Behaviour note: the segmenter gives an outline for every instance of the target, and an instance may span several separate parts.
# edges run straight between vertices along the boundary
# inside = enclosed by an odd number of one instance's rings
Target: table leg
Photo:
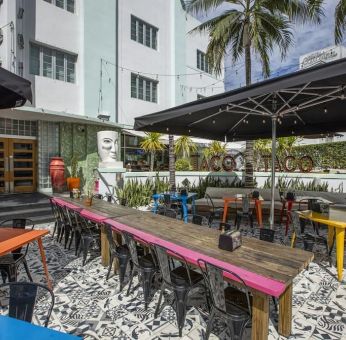
[[[252,333],[251,340],[264,340],[268,339],[269,327],[269,296],[264,294],[257,292],[253,294],[252,318]]]
[[[189,222],[188,221],[188,215],[187,200],[185,197],[182,197],[182,201],[183,213],[183,218],[185,223]]]
[[[192,199],[192,208],[193,214],[196,214],[195,200],[195,196],[193,196]]]
[[[38,244],[41,257],[44,271],[45,273],[46,278],[48,287],[51,289],[52,289],[52,284],[49,275],[46,259],[45,253],[42,242],[42,238],[38,238],[40,239],[37,239]]]
[[[153,211],[156,215],[158,208],[158,198],[157,197],[153,197],[154,201],[154,207]]]
[[[337,267],[338,279],[341,283],[342,280],[343,274],[343,270],[344,250],[345,228],[335,228],[336,232],[336,249]]]
[[[228,204],[228,202],[226,199],[224,202],[224,206],[223,217],[222,222],[225,223],[227,222]]]
[[[110,259],[109,248],[109,244],[106,233],[104,224],[103,226],[102,224],[101,229],[101,264],[104,266],[108,266],[109,264]]]
[[[286,289],[286,291],[280,296],[279,301],[279,316],[278,333],[283,336],[288,337],[290,336],[292,329],[292,297],[293,287],[291,283]]]

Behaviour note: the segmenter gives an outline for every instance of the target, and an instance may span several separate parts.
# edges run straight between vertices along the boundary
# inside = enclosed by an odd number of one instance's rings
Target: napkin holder
[[[241,246],[242,242],[241,233],[238,231],[228,231],[230,232],[221,233],[219,237],[219,248],[223,250],[232,251]]]

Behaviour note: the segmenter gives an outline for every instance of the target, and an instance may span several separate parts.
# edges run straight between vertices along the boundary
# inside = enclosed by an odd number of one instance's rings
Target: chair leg
[[[214,320],[216,313],[214,308],[212,307],[211,313],[208,322],[205,335],[205,340],[208,340],[211,332]]]
[[[82,236],[83,244],[83,266],[84,266],[86,262],[87,256],[90,247],[91,241],[92,243],[92,238],[90,237],[85,237],[83,238]]]
[[[75,237],[75,234],[76,232],[74,228],[71,233],[71,235],[68,246],[68,250],[72,249],[71,248],[72,243]]]
[[[236,216],[236,220],[237,230],[241,229],[240,228],[241,220],[241,216],[236,215],[238,216]]]
[[[111,253],[110,255],[109,266],[106,278],[106,281],[109,279],[110,273],[113,266],[114,257]]]
[[[65,229],[64,245],[64,249],[68,248],[67,247],[67,245],[69,238],[71,230],[71,226],[67,225],[66,224]]]
[[[81,246],[81,232],[76,230],[75,233],[76,234],[75,237],[75,255],[76,257],[79,253],[79,250]]]
[[[176,306],[176,313],[177,321],[179,332],[179,337],[182,337],[182,331],[184,326],[186,315],[186,306],[188,291],[186,290],[175,290]]]
[[[14,265],[9,265],[7,273],[8,275],[8,281],[11,282],[16,282],[17,280],[17,274],[16,265],[12,264]]]
[[[142,271],[142,273],[141,277],[143,290],[144,296],[145,306],[145,310],[147,310],[150,299],[150,297],[152,281],[155,271],[151,270],[149,271]]]
[[[130,274],[130,277],[128,289],[126,295],[127,296],[129,296],[130,293],[133,280],[134,272],[135,268],[133,267]]]
[[[119,263],[119,276],[120,288],[120,292],[122,291],[124,284],[125,276],[127,268],[128,263],[130,258],[128,257],[120,256],[118,257]]]
[[[54,227],[52,237],[53,239],[57,228],[57,221],[54,222]]]
[[[155,318],[157,318],[159,313],[160,307],[162,300],[164,288],[164,282],[161,286],[159,299],[155,310],[154,317]]]
[[[252,230],[254,229],[253,219],[253,215],[251,213],[249,216],[250,225]]]
[[[23,258],[23,264],[27,275],[30,281],[33,282],[32,276],[31,276],[27,262],[25,258]]]

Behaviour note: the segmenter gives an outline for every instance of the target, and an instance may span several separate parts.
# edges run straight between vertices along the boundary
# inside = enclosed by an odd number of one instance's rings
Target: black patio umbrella
[[[16,107],[23,106],[27,100],[32,101],[31,82],[10,72],[5,69],[0,67],[0,109],[4,109]]]
[[[300,71],[276,78],[267,80],[245,87],[175,107],[170,109],[136,118],[134,128],[137,130],[159,132],[200,137],[218,140],[231,141],[252,140],[260,138],[272,138],[272,196],[270,218],[270,225],[273,226],[274,220],[275,159],[277,136],[305,135],[322,133],[326,134],[336,132],[346,131],[346,58],[334,62]]]

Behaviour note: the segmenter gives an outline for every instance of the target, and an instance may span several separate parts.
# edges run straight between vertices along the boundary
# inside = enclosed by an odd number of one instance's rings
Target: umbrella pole
[[[270,220],[269,218],[270,225],[270,229],[274,229],[274,222],[275,200],[274,202],[275,194],[275,171],[276,151],[276,137],[277,117],[273,115],[272,120],[272,149],[271,170],[271,195],[270,216]]]

